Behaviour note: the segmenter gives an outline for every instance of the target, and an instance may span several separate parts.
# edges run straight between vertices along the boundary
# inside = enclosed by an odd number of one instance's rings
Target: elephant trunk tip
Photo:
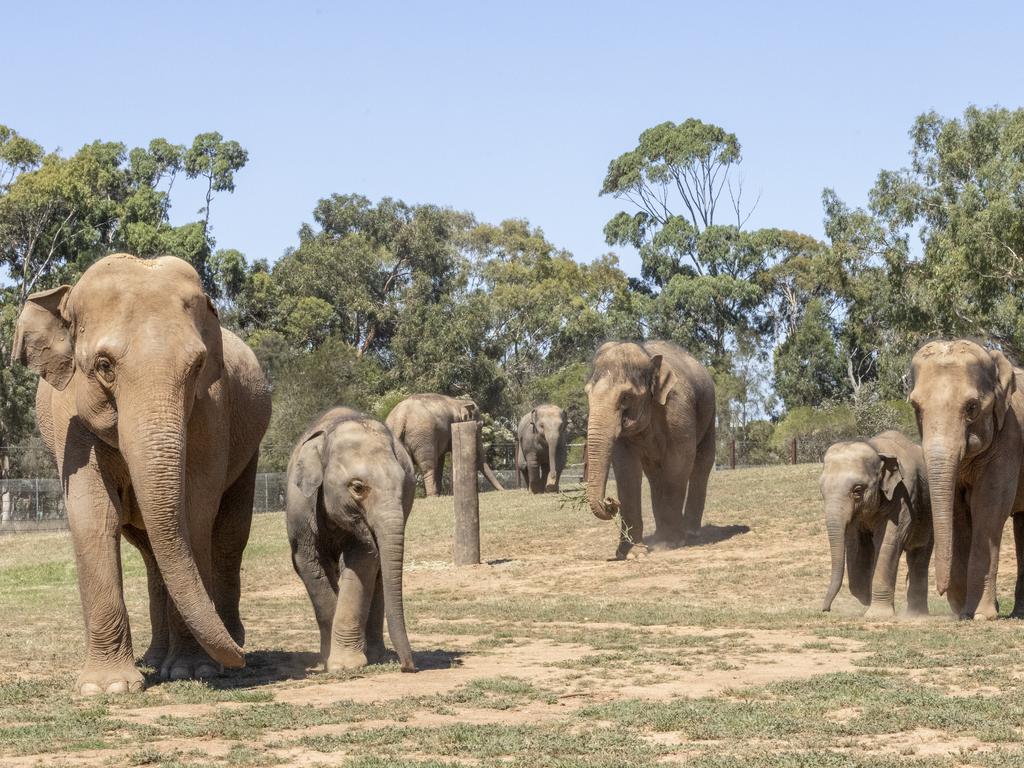
[[[605,500],[591,501],[591,509],[594,515],[600,519],[607,521],[613,519],[615,515],[619,512],[619,501],[608,496]]]

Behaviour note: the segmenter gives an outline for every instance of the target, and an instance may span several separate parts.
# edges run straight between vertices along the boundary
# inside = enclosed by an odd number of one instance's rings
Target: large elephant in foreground
[[[710,374],[697,360],[676,345],[663,341],[649,341],[641,343],[609,342],[599,348],[594,359],[592,373],[585,388],[590,405],[586,447],[587,497],[592,513],[607,521],[621,510],[622,528],[616,556],[621,559],[642,542],[641,489],[642,474],[649,479],[657,540],[674,546],[700,531],[708,479],[715,460],[715,386]],[[613,465],[620,500],[605,496],[609,467]]]
[[[559,488],[559,481],[566,464],[568,455],[567,434],[568,423],[565,411],[556,405],[544,404],[538,406],[522,417],[517,430],[518,446],[517,470],[532,493],[557,492]]]
[[[911,367],[913,386],[910,397],[917,416],[930,487],[935,544],[935,575],[938,594],[945,594],[954,613],[963,618],[993,619],[998,615],[996,581],[1002,533],[1008,516],[1014,513],[1014,531],[1017,548],[1017,580],[1013,616],[1024,616],[1022,549],[1024,545],[1024,518],[1018,513],[1024,512],[1024,392],[1020,387],[1024,371],[1014,367],[1000,351],[986,349],[970,340],[928,342],[913,356]]]
[[[349,408],[335,408],[322,415],[301,438],[291,454],[286,492],[286,521],[294,568],[306,586],[320,630],[322,658],[328,670],[359,667],[384,658],[383,623],[386,614],[390,637],[399,655],[403,671],[415,671],[404,618],[402,579],[405,527],[414,499],[415,475],[408,454],[382,423]]]
[[[386,425],[407,450],[423,475],[426,495],[435,496],[439,495],[446,457],[451,451],[451,425],[456,422],[479,421],[479,411],[475,402],[469,399],[452,397],[436,394],[414,394],[397,404],[386,418]],[[478,468],[495,490],[504,491],[503,487],[491,468],[486,462],[482,443],[478,437],[477,451]]]
[[[240,565],[250,529],[258,447],[270,417],[270,393],[253,351],[220,324],[192,266],[172,256],[147,261],[119,253],[91,265],[74,287],[64,286],[30,296],[18,320],[12,356],[41,375],[36,400],[38,426],[60,473],[75,552],[86,631],[86,661],[76,683],[81,694],[120,693],[142,689],[144,677],[136,667],[122,587],[120,541],[122,535],[140,549],[147,568],[153,641],[144,658],[169,679],[211,676],[222,666],[243,667],[244,630],[239,615]]]
[[[899,561],[905,551],[908,567],[907,614],[927,615],[928,567],[933,545],[931,515],[926,472],[921,448],[898,431],[886,431],[868,440],[851,440],[833,444],[826,453],[820,483],[831,555],[831,581],[821,609],[828,612],[843,580],[844,563],[849,575],[850,590],[868,609],[868,617],[891,618],[895,612],[894,601]]]

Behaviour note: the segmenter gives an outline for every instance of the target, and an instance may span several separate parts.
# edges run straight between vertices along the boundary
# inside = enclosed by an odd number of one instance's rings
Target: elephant
[[[299,438],[288,465],[286,493],[286,521],[293,566],[308,592],[320,632],[320,652],[327,671],[356,668],[384,658],[383,625],[386,614],[389,632],[405,672],[415,671],[404,618],[402,579],[405,527],[415,494],[415,474],[409,455],[384,424],[352,409],[339,407],[325,413]]]
[[[438,394],[414,394],[397,404],[386,418],[386,425],[406,449],[423,475],[426,496],[439,496],[446,455],[451,452],[451,427],[453,423],[475,420],[479,422],[479,411],[475,402],[469,399],[451,397]],[[482,443],[478,436],[477,448],[478,468],[495,490],[501,491],[505,490],[486,461]]]
[[[517,469],[531,493],[558,492],[561,474],[566,466],[568,453],[567,438],[568,423],[565,411],[556,405],[544,404],[533,409],[520,420],[517,432],[518,438],[518,454]]]
[[[923,454],[920,447],[898,431],[886,431],[870,439],[859,439],[835,443],[826,451],[820,483],[831,554],[831,581],[822,606],[822,611],[829,611],[843,580],[844,560],[849,577],[850,590],[862,604],[869,606],[866,616],[870,618],[891,618],[895,613],[894,599],[899,561],[905,551],[908,571],[908,615],[927,615],[928,571],[933,544],[929,493]]]
[[[610,520],[621,510],[621,529],[616,558],[625,559],[638,544],[642,548],[641,483],[643,474],[649,479],[656,530],[654,540],[671,546],[677,545],[696,535],[701,527],[708,479],[715,461],[715,385],[705,367],[677,345],[664,341],[606,342],[597,351],[585,390],[590,404],[586,446],[586,494],[590,509],[599,519]],[[605,495],[609,467],[613,465],[620,501]]]
[[[89,267],[73,287],[65,285],[29,296],[17,323],[12,358],[40,374],[36,400],[37,423],[60,475],[76,559],[86,636],[86,660],[75,685],[81,695],[141,691],[144,678],[135,663],[121,576],[120,536],[139,548],[147,570],[152,642],[143,659],[165,679],[202,678],[244,665],[244,629],[239,613],[241,559],[250,531],[259,444],[270,420],[270,387],[253,352],[233,333],[221,328],[215,306],[204,293],[196,269],[174,256],[147,260],[114,253]]]
[[[998,615],[996,583],[1001,537],[1007,518],[1013,513],[1017,560],[1017,577],[1013,617],[1024,617],[1024,514],[1024,438],[1024,390],[1021,385],[1024,371],[1013,366],[1002,352],[985,348],[975,341],[961,339],[933,341],[918,349],[911,362],[912,389],[910,396],[920,431],[931,496],[935,546],[935,578],[939,594],[945,594],[952,610],[959,618],[995,619]]]

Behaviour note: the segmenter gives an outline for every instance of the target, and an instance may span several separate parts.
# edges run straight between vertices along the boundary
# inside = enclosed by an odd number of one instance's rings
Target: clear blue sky
[[[743,146],[742,174],[748,195],[762,194],[751,226],[778,226],[822,235],[820,190],[831,185],[850,203],[862,204],[878,170],[906,164],[909,128],[916,114],[931,109],[953,116],[969,104],[1018,107],[1024,99],[1024,68],[1020,56],[1024,11],[1019,3],[727,3],[640,2],[394,3],[212,2],[199,3],[16,3],[3,8],[5,77],[0,92],[0,120],[48,147],[71,151],[96,138],[142,144],[157,136],[184,143],[201,131],[217,130],[248,148],[251,162],[239,175],[237,192],[216,199],[212,218],[219,247],[237,247],[251,258],[275,259],[296,241],[296,232],[319,198],[336,191],[443,204],[472,211],[485,222],[524,216],[582,261],[607,251],[601,228],[619,204],[597,195],[609,159],[633,147],[640,131],[662,121],[699,117],[736,133]],[[176,193],[174,221],[192,220],[200,199]],[[633,274],[639,269],[635,254],[622,253],[623,266]]]

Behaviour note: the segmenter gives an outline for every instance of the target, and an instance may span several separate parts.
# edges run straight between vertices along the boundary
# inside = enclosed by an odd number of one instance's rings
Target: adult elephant
[[[438,496],[446,457],[451,451],[451,425],[458,422],[479,421],[479,411],[475,402],[465,398],[456,398],[438,394],[414,394],[397,404],[386,419],[386,425],[407,450],[423,476],[427,496]],[[495,490],[504,491],[503,486],[485,460],[483,446],[478,435],[477,453],[479,469]]]
[[[984,348],[970,340],[928,342],[914,356],[911,363],[913,386],[910,398],[917,416],[931,494],[935,549],[935,575],[938,594],[945,594],[953,612],[962,618],[994,619],[998,615],[996,581],[1002,533],[1008,515],[1024,512],[1024,393],[1018,388],[1024,371],[1014,367],[1001,352]],[[1014,531],[1017,548],[1017,579],[1013,616],[1024,617],[1022,550],[1024,543],[1024,516],[1014,514]]]
[[[558,492],[559,480],[567,461],[567,419],[565,411],[556,405],[544,404],[538,406],[522,417],[517,430],[518,442],[518,470],[531,493]]]
[[[243,667],[244,629],[238,613],[240,564],[250,527],[258,447],[270,417],[270,392],[254,353],[233,334],[223,329],[193,267],[172,256],[147,261],[119,253],[102,259],[89,268],[74,287],[64,286],[30,296],[17,324],[12,357],[41,374],[35,403],[40,433],[57,461],[75,550],[86,632],[86,660],[76,683],[80,694],[121,693],[142,689],[144,680],[135,663],[122,585],[120,553],[121,534],[140,549],[147,567],[153,640],[145,659],[170,680],[215,675],[219,666]]]
[[[328,671],[360,667],[384,657],[383,624],[386,615],[391,640],[399,655],[403,671],[415,671],[404,618],[402,580],[406,521],[413,505],[416,477],[408,454],[383,424],[349,408],[334,408],[323,415],[303,434],[290,457],[286,495],[286,520],[293,565],[309,594],[321,634],[321,655]]]
[[[715,459],[715,385],[709,373],[697,360],[675,344],[661,340],[640,343],[610,342],[601,346],[594,357],[592,374],[585,388],[590,405],[586,447],[587,499],[594,516],[607,521],[621,511],[622,525],[616,558],[625,558],[635,544],[642,546],[641,483],[644,474],[650,482],[656,540],[674,546],[700,531],[708,478]],[[620,500],[604,496],[610,466],[614,468]]]

